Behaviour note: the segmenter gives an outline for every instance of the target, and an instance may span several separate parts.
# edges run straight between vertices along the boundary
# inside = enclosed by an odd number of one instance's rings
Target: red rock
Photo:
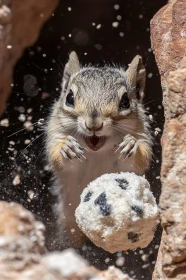
[[[158,67],[160,73],[163,92],[163,99],[165,111],[165,122],[162,140],[162,165],[161,172],[162,192],[160,198],[161,222],[163,229],[163,233],[157,261],[153,277],[154,280],[161,279],[186,279],[186,239],[185,235],[186,229],[186,209],[185,211],[186,189],[185,185],[186,179],[186,88],[186,12],[186,0],[173,0],[159,11],[154,17],[151,22],[151,35],[152,45]]]
[[[1,99],[0,107],[0,115],[5,108],[6,101],[11,90],[12,77],[14,65],[21,56],[25,48],[33,44],[37,38],[40,30],[44,22],[48,19],[52,12],[56,7],[59,0],[26,0],[5,0],[0,2],[0,101]]]

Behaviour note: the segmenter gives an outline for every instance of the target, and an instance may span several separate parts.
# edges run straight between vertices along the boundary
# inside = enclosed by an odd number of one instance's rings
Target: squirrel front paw
[[[129,134],[127,134],[123,139],[123,140],[119,145],[117,151],[116,149],[116,153],[118,150],[120,153],[120,158],[122,155],[124,159],[128,158],[135,154],[139,147],[139,144],[137,139],[133,136]]]
[[[84,155],[83,147],[79,144],[75,138],[71,136],[68,136],[62,140],[62,145],[60,153],[61,153],[64,158],[70,160],[71,162],[73,158],[78,158],[81,162],[81,157],[86,158]]]

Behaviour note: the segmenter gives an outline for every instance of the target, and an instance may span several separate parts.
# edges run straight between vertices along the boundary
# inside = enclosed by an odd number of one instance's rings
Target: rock
[[[16,274],[24,271],[27,267],[35,265],[40,261],[41,255],[45,253],[46,251],[44,244],[44,235],[43,235],[45,228],[43,224],[35,221],[34,216],[20,205],[14,203],[0,202],[0,263],[0,279],[16,279]]]
[[[164,95],[163,99],[165,110],[165,115],[168,119],[167,110],[168,106],[166,98],[166,90],[167,86],[166,83],[166,79],[170,72],[176,70],[180,65],[181,61],[185,55],[186,51],[186,17],[185,10],[186,4],[185,0],[174,0],[165,6],[155,15],[151,21],[151,42],[153,51],[155,55],[156,60],[161,77],[162,87]]]
[[[130,279],[132,280],[132,278],[130,278],[127,274],[123,274],[119,269],[117,269],[113,266],[112,266],[108,268],[108,270],[102,272],[101,271],[100,276],[104,278],[99,279],[102,280],[102,279],[109,280],[130,280]]]
[[[165,111],[165,122],[162,145],[162,164],[161,173],[162,191],[160,199],[161,221],[163,229],[163,233],[156,266],[152,279],[186,279],[186,240],[185,236],[186,228],[185,202],[186,196],[186,190],[185,186],[186,178],[186,173],[185,169],[186,163],[186,96],[186,59],[185,55],[186,51],[186,0],[174,0],[160,10],[154,17],[151,22],[151,37],[153,49],[161,77],[163,96]]]
[[[0,77],[1,75],[0,84],[0,114],[2,113],[5,107],[6,101],[11,90],[12,76],[13,72],[13,68],[16,62],[21,56],[25,48],[34,43],[38,36],[41,28],[44,22],[48,19],[52,12],[58,4],[58,0],[26,0],[28,1],[20,0],[0,0]]]
[[[93,267],[90,267],[87,262],[72,249],[68,249],[62,252],[56,252],[45,254],[46,250],[44,244],[44,230],[45,228],[41,222],[35,221],[34,216],[20,205],[16,203],[9,203],[0,201],[0,279],[3,280],[7,279],[10,280],[48,280],[46,279],[55,280],[93,280],[97,279],[104,280],[131,280],[130,277],[114,267],[110,267],[107,271],[101,272]]]

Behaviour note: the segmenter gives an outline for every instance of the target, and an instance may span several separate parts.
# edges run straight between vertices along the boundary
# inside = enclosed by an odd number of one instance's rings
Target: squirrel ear
[[[141,56],[137,55],[138,56],[135,56],[125,74],[131,85],[132,86],[136,87],[136,91],[137,97],[139,100],[142,100],[144,96],[145,83],[146,79],[146,71],[144,66],[142,60]]]
[[[80,64],[78,58],[78,57],[75,51],[72,51],[69,56],[69,59],[66,65],[65,66],[63,76],[63,90],[67,88],[69,80],[72,74],[73,74],[79,71],[80,69]]]

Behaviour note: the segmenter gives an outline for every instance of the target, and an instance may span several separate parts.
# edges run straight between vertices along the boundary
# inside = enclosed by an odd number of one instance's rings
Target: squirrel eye
[[[70,90],[66,98],[66,105],[69,106],[74,107],[74,95],[72,90]]]
[[[128,96],[126,92],[125,92],[122,97],[120,101],[119,108],[119,109],[123,110],[121,109],[128,109],[130,106],[130,104]]]

